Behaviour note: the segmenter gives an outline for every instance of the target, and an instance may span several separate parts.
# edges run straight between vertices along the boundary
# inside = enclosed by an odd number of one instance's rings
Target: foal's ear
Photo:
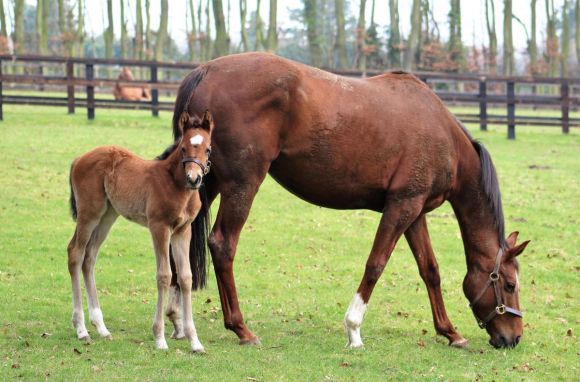
[[[214,123],[213,116],[209,110],[206,110],[202,118],[201,124],[201,128],[205,130],[209,133],[211,134],[212,129],[213,131]]]
[[[514,258],[521,254],[525,249],[530,242],[530,240],[527,240],[514,247],[510,247],[507,251],[505,259],[506,261]]]
[[[183,132],[187,126],[191,124],[191,117],[187,111],[184,111],[181,115],[179,120],[178,127],[181,133],[183,134]]]

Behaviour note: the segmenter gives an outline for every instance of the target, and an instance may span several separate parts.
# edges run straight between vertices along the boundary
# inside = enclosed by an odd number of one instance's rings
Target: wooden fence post
[[[512,140],[516,138],[515,133],[515,83],[512,81],[507,81],[507,107],[508,129],[508,139]]]
[[[158,117],[159,113],[158,89],[155,87],[156,88],[152,88],[151,95],[151,104],[152,116],[157,117]],[[150,83],[157,83],[158,81],[158,69],[156,64],[153,64],[150,68]]]
[[[3,120],[3,93],[2,68],[2,61],[0,58],[0,121]]]
[[[94,87],[92,84],[88,84],[86,88],[87,98],[87,115],[89,120],[93,120],[95,116],[95,108]],[[87,63],[85,71],[87,81],[92,81],[94,78],[94,63]]]
[[[479,101],[479,105],[480,111],[479,115],[480,121],[480,131],[487,131],[487,86],[486,77],[482,76],[479,81],[479,95],[478,93]]]
[[[569,107],[570,103],[569,92],[569,83],[567,79],[563,79],[561,85],[561,90],[560,88],[561,96],[561,102],[562,124],[562,131],[565,135],[569,133]]]
[[[67,96],[68,110],[68,114],[75,114],[75,97],[74,74],[74,64],[71,60],[67,60],[66,65],[66,72],[68,84],[67,85]]]

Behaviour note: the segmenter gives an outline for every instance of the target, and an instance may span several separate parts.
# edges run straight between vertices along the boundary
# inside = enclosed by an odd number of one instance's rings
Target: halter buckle
[[[491,281],[495,282],[499,280],[499,273],[497,272],[494,272],[490,273],[489,277]]]
[[[506,306],[503,304],[502,304],[498,306],[497,305],[495,309],[497,314],[500,315],[502,315],[506,313]]]

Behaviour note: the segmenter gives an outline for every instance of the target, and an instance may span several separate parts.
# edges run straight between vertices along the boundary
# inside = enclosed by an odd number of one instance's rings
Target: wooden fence
[[[183,74],[179,74],[175,79],[159,79],[159,72],[186,71],[194,69],[198,64],[127,60],[33,56],[20,56],[0,55],[0,120],[3,120],[3,104],[20,104],[67,107],[69,113],[75,113],[76,108],[86,108],[88,119],[95,119],[95,109],[139,109],[150,110],[153,116],[157,116],[160,110],[173,111],[173,102],[159,101],[159,91],[176,92]],[[480,109],[478,114],[460,113],[455,114],[465,123],[480,123],[481,130],[486,130],[489,124],[500,124],[508,126],[508,138],[515,139],[515,125],[561,126],[563,133],[568,133],[571,127],[580,127],[580,118],[570,118],[570,111],[580,109],[580,78],[505,77],[477,75],[418,72],[414,74],[431,87],[445,103],[457,105],[475,105]],[[147,87],[151,89],[151,101],[117,101],[113,99],[100,99],[95,97],[95,89],[112,89],[116,84],[133,87]],[[145,72],[148,80],[122,81],[108,77],[96,77],[95,67],[117,68],[122,66],[136,67],[139,72]],[[35,93],[49,86],[66,87],[66,96],[2,94],[4,84],[32,87]],[[373,76],[382,73],[377,71],[362,72],[351,70],[329,70],[334,73],[352,77]],[[526,112],[544,108],[561,111],[558,116],[516,114],[516,110]],[[35,65],[34,73],[19,74],[18,65]],[[506,114],[490,114],[489,109],[505,106]],[[56,74],[46,75],[45,67],[51,67]],[[528,93],[516,92],[516,88],[527,89]]]

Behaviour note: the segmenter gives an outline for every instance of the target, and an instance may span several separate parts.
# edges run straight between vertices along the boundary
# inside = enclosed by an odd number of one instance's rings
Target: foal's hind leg
[[[409,227],[405,233],[406,238],[412,251],[418,266],[420,274],[427,288],[433,317],[434,325],[437,333],[444,336],[448,339],[451,346],[460,347],[466,347],[469,342],[457,332],[447,316],[441,292],[440,283],[440,277],[437,262],[430,242],[425,215],[422,215]]]
[[[68,246],[68,267],[71,278],[73,307],[72,316],[72,322],[77,334],[77,337],[81,340],[91,340],[84,322],[84,315],[82,303],[82,294],[80,280],[81,269],[84,259],[86,247],[90,239],[92,232],[97,225],[100,216],[87,220],[84,215],[79,214],[74,235]]]
[[[102,313],[97,295],[94,273],[94,269],[99,249],[108,234],[118,215],[114,209],[109,205],[107,210],[101,219],[98,225],[93,231],[91,238],[86,248],[86,252],[82,268],[85,282],[89,312],[89,317],[90,321],[96,328],[101,337],[112,339],[112,337],[104,322]]]
[[[397,241],[419,214],[423,204],[421,200],[415,199],[411,200],[397,200],[387,201],[375,238],[372,249],[366,264],[364,275],[356,294],[352,300],[346,313],[344,322],[348,337],[348,341],[347,346],[353,348],[362,347],[363,344],[360,333],[360,329],[367,307],[371,294],[389,259]]]

